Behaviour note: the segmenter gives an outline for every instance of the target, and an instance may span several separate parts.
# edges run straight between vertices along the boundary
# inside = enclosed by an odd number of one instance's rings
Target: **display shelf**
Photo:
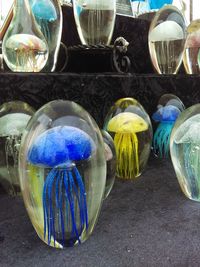
[[[65,99],[72,100],[82,105],[85,109],[89,111],[101,127],[106,114],[113,103],[118,99],[124,97],[135,97],[145,108],[149,114],[152,114],[156,107],[158,100],[163,93],[172,93],[177,95],[187,107],[200,101],[200,92],[199,88],[200,82],[200,76],[196,75],[166,75],[144,74],[117,74],[113,73],[93,74],[58,73],[16,74],[18,73],[0,73],[0,104],[13,100],[21,100],[28,103],[37,109],[47,102],[57,99]]]

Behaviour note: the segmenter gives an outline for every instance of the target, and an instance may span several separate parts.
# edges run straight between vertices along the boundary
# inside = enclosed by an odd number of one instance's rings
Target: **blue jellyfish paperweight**
[[[132,98],[121,98],[112,106],[105,119],[104,125],[104,129],[109,132],[112,137],[114,141],[116,151],[117,159],[117,168],[116,173],[117,177],[123,179],[127,180],[134,179],[140,176],[146,166],[149,156],[151,148],[152,136],[152,127],[150,119],[148,115],[144,109],[136,99]]]
[[[104,199],[106,199],[110,193],[113,187],[115,181],[116,171],[116,152],[114,142],[112,138],[108,132],[104,130],[101,130],[104,142],[105,154],[107,168],[106,183],[105,190]]]
[[[161,158],[168,158],[169,156],[169,152],[170,136],[176,120],[184,109],[184,106],[181,100],[176,96],[172,94],[164,94],[160,99],[158,103],[157,110],[152,116],[152,118],[154,122],[154,128],[155,128],[152,145],[154,154],[158,157]]]
[[[170,145],[170,150],[172,162],[181,188],[184,194],[191,200],[200,201],[200,134],[200,104],[196,104],[182,112],[182,113],[177,120],[171,134]]]
[[[18,157],[21,140],[22,135],[25,128],[32,115],[34,114],[35,110],[26,103],[19,101],[11,101],[4,104],[0,106],[0,182],[5,190],[8,194],[13,196],[20,195],[20,190],[18,170]]]
[[[47,244],[53,247],[61,248],[83,243],[91,234],[96,223],[104,196],[106,179],[106,161],[104,153],[104,142],[100,131],[94,120],[84,109],[74,102],[58,100],[44,105],[41,109],[37,111],[29,123],[24,134],[20,151],[19,162],[20,181],[25,205],[32,223],[39,237]]]

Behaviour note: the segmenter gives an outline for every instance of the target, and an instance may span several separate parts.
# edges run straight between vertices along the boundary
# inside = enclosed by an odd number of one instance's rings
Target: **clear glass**
[[[116,171],[116,152],[114,142],[112,138],[109,133],[104,130],[101,130],[102,135],[103,137],[105,150],[106,164],[107,168],[106,181],[105,191],[104,195],[104,199],[106,199],[110,193],[113,187],[115,181]]]
[[[11,102],[7,102],[0,106],[0,182],[5,190],[9,195],[16,195],[20,194],[19,178],[18,173],[18,156],[21,139],[22,134],[27,124],[31,117],[34,113],[34,109],[32,108],[26,103],[19,101],[15,101]]]
[[[200,72],[200,27],[200,20],[196,20],[191,22],[187,29],[187,33],[188,33],[187,37],[186,44],[183,61],[185,69],[188,74],[199,74]]]
[[[116,11],[116,0],[73,0],[73,7],[75,20],[79,36],[82,44],[89,45],[100,45],[98,44],[106,45],[110,44],[114,28],[115,23]]]
[[[171,133],[177,118],[179,117],[181,113],[184,109],[184,106],[181,100],[176,96],[172,94],[164,94],[159,100],[156,112],[155,111],[152,117],[152,118],[154,122],[154,133],[152,145],[154,154],[156,157],[163,158],[168,158],[169,156],[169,151],[170,139]]]
[[[25,205],[32,223],[39,237],[47,244],[53,247],[60,248],[71,246],[84,242],[91,234],[97,221],[102,202],[104,196],[106,179],[106,162],[104,152],[104,142],[100,131],[97,125],[90,115],[80,106],[73,102],[68,101],[56,100],[45,105],[36,112],[29,123],[23,135],[19,157],[19,171],[21,188]]]
[[[149,48],[151,59],[153,66],[157,73],[162,74],[176,74],[178,71],[182,62],[185,45],[186,39],[186,25],[184,17],[179,9],[171,5],[167,5],[159,10],[156,14],[154,18],[151,23],[149,31],[148,40]]]
[[[60,2],[59,0],[29,0],[32,10],[32,11],[39,26],[47,42],[49,50],[49,53],[48,60],[44,68],[43,67],[43,72],[52,72],[55,70],[60,46],[61,40],[63,21],[62,12]]]
[[[44,37],[37,25],[30,8],[28,0],[15,0],[14,11],[13,17],[8,29],[4,37],[3,42],[3,53],[4,59],[7,65],[12,71],[17,72],[37,72],[41,71],[44,67],[47,61],[48,57],[48,46]]]
[[[197,104],[183,111],[179,118],[178,118],[172,131],[170,142],[170,150],[172,162],[181,188],[184,194],[191,200],[200,201],[200,139],[200,134],[199,136],[200,128],[200,104]]]
[[[141,175],[147,163],[149,156],[151,148],[152,136],[152,127],[150,119],[144,108],[140,105],[138,101],[132,98],[124,98],[118,100],[111,108],[105,119],[104,125],[104,129],[113,137],[117,156],[117,169],[116,173],[119,178],[124,179],[133,179]]]

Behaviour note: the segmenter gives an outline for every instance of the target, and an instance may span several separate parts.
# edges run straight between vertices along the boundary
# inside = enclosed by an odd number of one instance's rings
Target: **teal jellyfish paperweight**
[[[152,127],[150,119],[148,115],[142,106],[138,101],[133,98],[121,98],[112,106],[105,119],[104,125],[104,129],[109,132],[112,137],[114,141],[116,151],[117,159],[117,164],[116,173],[117,177],[123,179],[127,180],[134,179],[140,176],[144,170],[146,166],[149,156],[151,148],[152,138]]]
[[[116,152],[114,142],[112,138],[109,133],[104,130],[101,130],[102,136],[103,136],[105,152],[106,164],[107,169],[106,180],[106,184],[105,188],[104,199],[106,199],[109,195],[113,187],[115,181],[116,171]]]
[[[104,195],[106,179],[106,161],[104,153],[104,142],[100,131],[97,125],[91,116],[82,107],[75,103],[70,101],[56,100],[45,105],[35,113],[25,130],[22,141],[19,158],[19,169],[21,189],[25,205],[31,221],[40,239],[50,246],[57,248],[62,248],[83,243],[91,234],[97,221]]]
[[[196,104],[182,112],[182,113],[177,120],[171,134],[170,143],[170,150],[172,162],[174,167],[177,178],[181,188],[186,197],[192,200],[200,201],[200,134],[200,104]]]
[[[152,146],[153,150],[155,156],[161,158],[167,158],[169,157],[169,153],[170,147],[169,149],[170,141],[170,136],[176,120],[184,109],[184,106],[181,100],[176,96],[172,94],[164,94],[160,99],[158,103],[156,112],[153,113],[152,117],[154,124],[154,133]]]
[[[0,182],[2,186],[7,193],[12,196],[20,195],[20,187],[18,171],[18,157],[21,140],[22,135],[25,128],[32,115],[34,114],[35,110],[26,103],[19,101],[13,101],[11,102],[7,102],[0,106]]]

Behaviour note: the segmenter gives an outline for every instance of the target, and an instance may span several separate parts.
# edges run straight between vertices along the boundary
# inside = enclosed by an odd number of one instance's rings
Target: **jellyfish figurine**
[[[182,190],[187,197],[193,200],[200,201],[200,139],[200,134],[199,136],[200,128],[200,105],[198,104],[184,111],[178,119],[176,123],[172,132],[170,143],[170,149],[172,161],[177,175],[178,180]]]
[[[26,103],[19,101],[11,101],[4,104],[0,106],[0,182],[2,186],[7,193],[12,196],[20,195],[20,189],[18,171],[18,157],[21,140],[22,134],[27,124],[31,117],[34,113],[34,109]]]
[[[109,122],[107,128],[109,132],[115,133],[114,140],[115,147],[117,156],[117,173],[119,177],[123,177],[127,179],[130,179],[138,176],[140,172],[139,167],[138,143],[137,133],[145,131],[148,129],[148,126],[144,119],[136,114],[129,112],[124,112],[113,117]]]
[[[32,119],[29,124],[21,146],[19,166],[20,174],[20,179],[24,201],[31,220],[36,231],[40,238],[47,244],[53,247],[60,248],[80,244],[86,240],[92,232],[97,219],[104,195],[106,176],[106,163],[104,153],[103,140],[100,131],[95,123],[90,117],[90,115],[79,106],[71,101],[53,101],[47,104],[38,111]],[[74,126],[84,120],[84,129]],[[70,121],[72,125],[66,124]],[[73,115],[74,120],[71,119]]]
[[[175,123],[176,119],[177,119],[181,112],[177,107],[170,105],[166,105],[168,106],[162,106],[153,114],[152,118],[155,122],[159,122],[159,124],[154,134],[153,141],[153,150],[155,154],[161,158],[168,158],[169,154],[169,148],[170,138],[171,132]]]

